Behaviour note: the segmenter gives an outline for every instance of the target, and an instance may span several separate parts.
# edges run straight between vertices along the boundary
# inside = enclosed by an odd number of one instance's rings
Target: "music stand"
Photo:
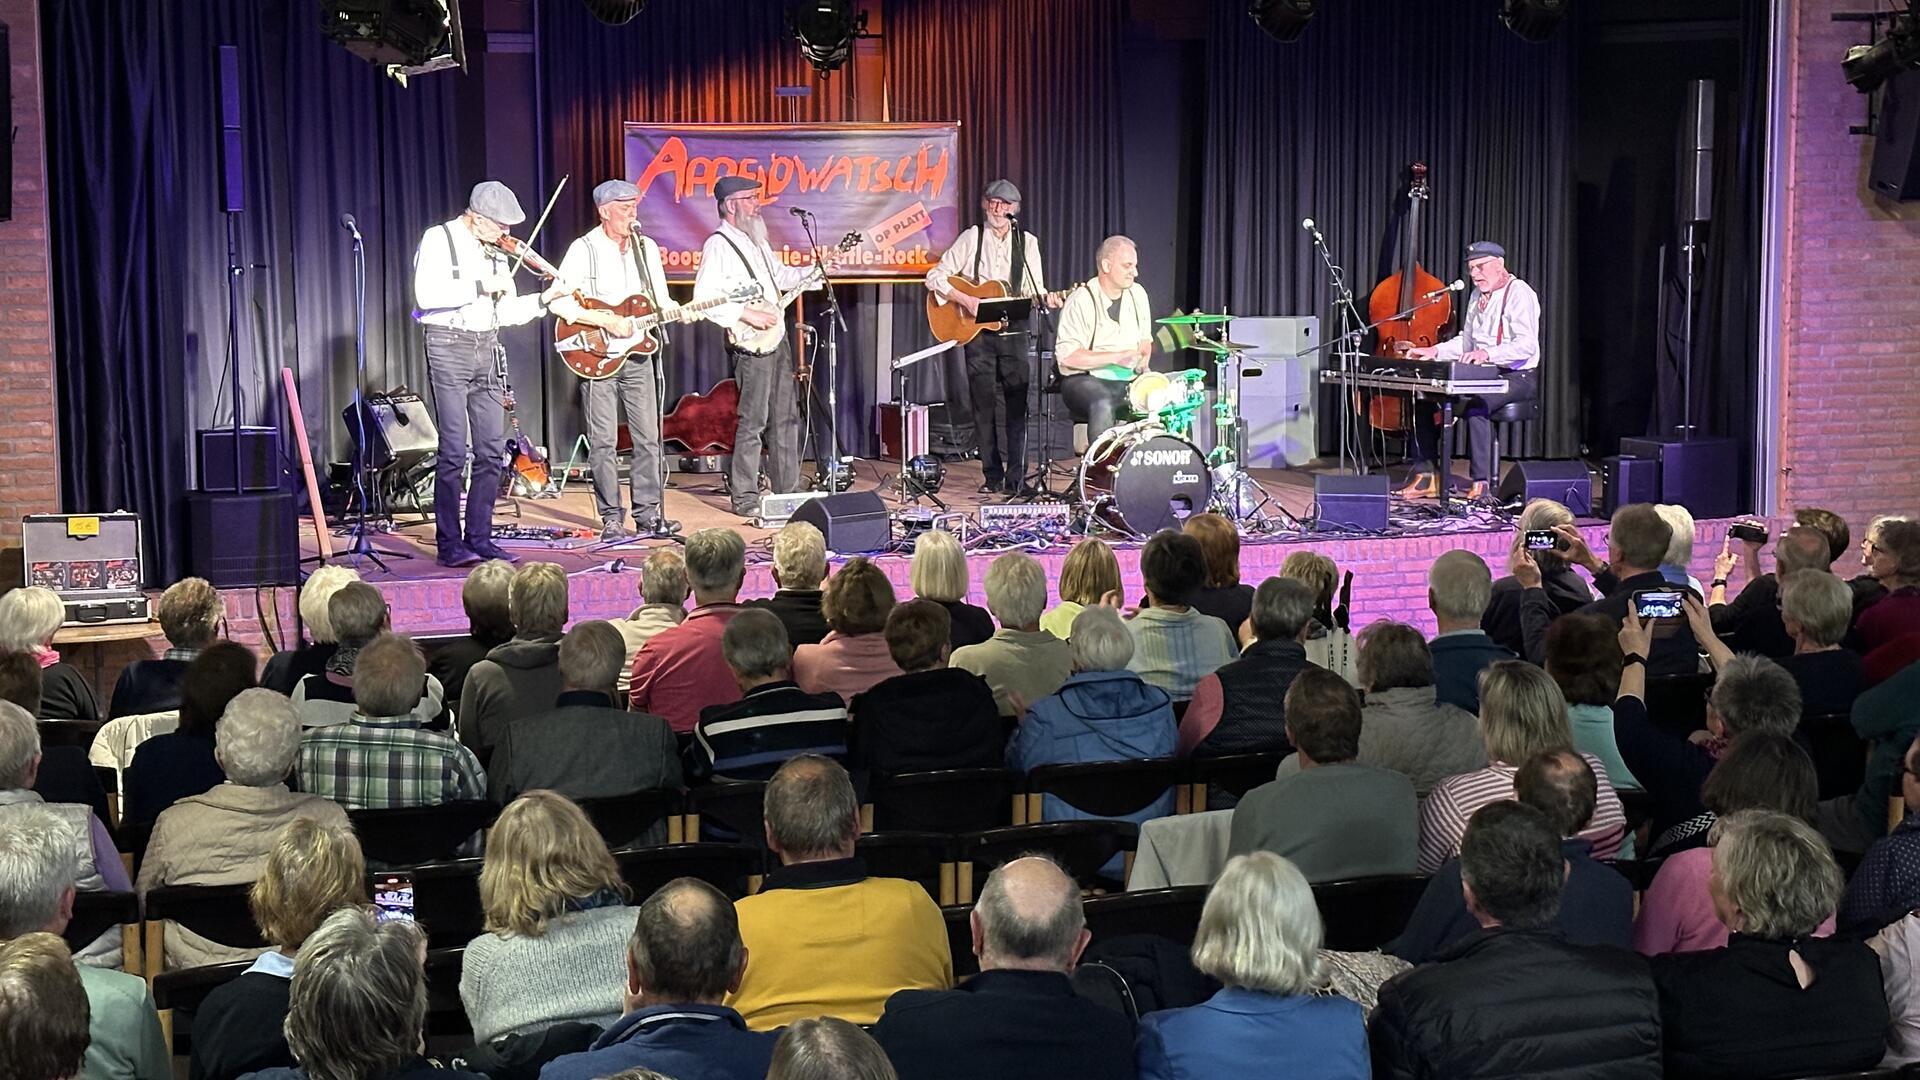
[[[901,428],[899,441],[900,463],[898,478],[900,507],[904,508],[910,502],[915,502],[923,494],[944,512],[949,508],[932,492],[908,493],[908,463],[910,456],[907,436],[909,411],[911,407],[910,396],[907,391],[907,368],[923,360],[943,353],[955,347],[956,341],[941,341],[932,346],[895,359],[889,364],[895,379],[895,400],[899,410]]]

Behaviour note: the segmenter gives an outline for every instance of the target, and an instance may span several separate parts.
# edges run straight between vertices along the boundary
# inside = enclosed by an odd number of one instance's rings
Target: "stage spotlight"
[[[1570,0],[1502,0],[1500,19],[1511,31],[1529,42],[1542,43],[1548,39],[1567,14]]]
[[[1877,89],[1890,77],[1910,68],[1920,67],[1920,25],[1916,25],[1912,4],[1908,3],[1908,11],[1894,18],[1884,38],[1870,45],[1857,45],[1850,48],[1842,64],[1845,79],[1858,91],[1868,93]]]
[[[842,66],[850,56],[854,39],[859,36],[864,14],[856,15],[852,0],[792,0],[787,10],[788,31],[798,40],[807,62],[823,75],[829,74]]]
[[[852,466],[844,460],[830,459],[819,466],[819,481],[829,493],[839,493],[847,491],[852,487],[855,478]]]
[[[1318,9],[1318,0],[1248,0],[1248,15],[1264,31],[1281,42],[1292,42],[1300,37]]]
[[[597,20],[610,25],[620,25],[630,21],[639,15],[645,8],[647,0],[583,0],[587,8]]]
[[[466,69],[459,3],[445,0],[330,0],[321,6],[322,33],[355,55],[378,66],[404,86],[409,76],[455,68]]]
[[[906,469],[906,485],[910,494],[921,495],[933,495],[938,493],[943,486],[945,475],[944,464],[938,459],[925,454],[913,456],[908,462]]]

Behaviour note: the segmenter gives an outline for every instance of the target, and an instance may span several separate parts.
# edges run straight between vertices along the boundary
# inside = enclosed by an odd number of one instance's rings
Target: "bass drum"
[[[1118,530],[1144,536],[1168,528],[1179,528],[1188,516],[1207,510],[1211,491],[1211,475],[1204,456],[1194,444],[1146,422],[1112,428],[1091,445],[1082,463],[1078,480],[1078,497],[1095,517]]]

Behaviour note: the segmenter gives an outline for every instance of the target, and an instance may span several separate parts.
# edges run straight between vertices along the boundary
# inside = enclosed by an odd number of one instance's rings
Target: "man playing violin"
[[[1062,374],[1061,395],[1072,419],[1087,423],[1089,444],[1115,424],[1132,379],[1147,370],[1153,351],[1151,306],[1144,287],[1138,285],[1138,248],[1128,237],[1117,235],[1105,239],[1096,251],[1097,279],[1071,292],[1060,314],[1056,344],[1056,364]]]
[[[542,294],[517,294],[510,258],[500,246],[512,241],[507,230],[526,219],[514,193],[502,182],[487,180],[473,186],[466,210],[457,218],[429,228],[421,237],[414,259],[414,317],[424,327],[429,377],[438,431],[434,497],[437,556],[442,565],[464,568],[488,559],[517,560],[493,542],[492,519],[505,461],[503,357],[498,328],[528,323],[541,316],[545,303],[571,288],[558,282]],[[472,466],[464,523],[461,511],[462,476],[471,452]]]
[[[978,491],[1018,493],[1025,461],[1029,384],[1027,343],[1028,319],[1009,320],[1003,330],[983,332],[964,347],[975,434],[985,481]],[[1031,233],[1016,229],[1016,217],[1021,205],[1021,193],[1011,181],[997,178],[986,187],[980,203],[986,222],[961,233],[925,277],[926,288],[943,302],[956,304],[979,319],[980,300],[951,288],[947,279],[956,274],[967,275],[975,284],[994,279],[1006,284],[1010,297],[1046,294],[1038,239]],[[1059,309],[1062,301],[1058,294],[1045,295],[1047,305]],[[999,430],[1004,425],[1004,458]]]
[[[624,406],[634,449],[630,476],[632,515],[638,532],[655,538],[675,536],[680,525],[661,516],[663,485],[658,374],[666,352],[664,347],[652,355],[632,352],[612,377],[580,380],[580,392],[596,506],[602,521],[602,541],[626,540],[633,535],[625,527],[618,482],[616,451],[620,407]],[[641,233],[637,217],[638,189],[631,183],[616,178],[602,183],[592,190],[600,225],[572,242],[558,268],[561,279],[579,284],[584,295],[615,305],[634,295],[645,295],[661,313],[679,308],[667,295],[665,270],[658,245]],[[567,321],[599,326],[619,338],[634,334],[633,320],[611,311],[585,308],[575,295],[553,299],[549,310]]]

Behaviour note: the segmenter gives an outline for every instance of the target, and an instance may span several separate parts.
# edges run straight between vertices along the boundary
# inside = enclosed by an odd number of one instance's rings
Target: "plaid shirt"
[[[309,730],[302,738],[296,764],[301,791],[326,797],[351,810],[428,806],[456,800],[474,800],[486,798],[486,775],[478,760],[468,748],[447,735],[422,729],[408,716],[372,718],[356,714],[349,723]]]

